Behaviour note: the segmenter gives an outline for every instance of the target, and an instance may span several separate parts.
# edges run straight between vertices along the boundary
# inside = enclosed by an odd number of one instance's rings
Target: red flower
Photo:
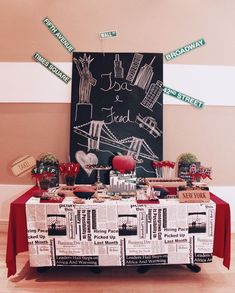
[[[65,175],[74,176],[78,174],[80,170],[80,164],[78,163],[63,163],[59,164],[59,172],[63,175]]]

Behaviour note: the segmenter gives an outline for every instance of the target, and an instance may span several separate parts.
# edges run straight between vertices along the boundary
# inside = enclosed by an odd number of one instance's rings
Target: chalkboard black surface
[[[143,162],[137,164],[136,172],[138,177],[150,177],[155,175],[152,165],[153,160],[162,160],[163,134],[163,104],[162,100],[163,84],[163,55],[159,53],[107,53],[73,52],[73,59],[71,113],[70,154],[71,161],[80,163],[82,169],[77,179],[77,183],[93,183],[95,179],[95,172],[85,166],[90,164],[111,165],[112,158],[119,152],[124,154],[133,155]],[[102,180],[107,184],[108,178],[107,172],[101,172]]]

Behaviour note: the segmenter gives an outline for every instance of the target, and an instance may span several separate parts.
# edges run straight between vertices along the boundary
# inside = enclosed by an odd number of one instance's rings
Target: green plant
[[[59,162],[55,155],[52,153],[48,153],[50,152],[46,153],[45,153],[41,155],[39,159],[40,163],[47,164],[47,165],[51,165],[58,164]]]
[[[191,153],[184,153],[180,155],[179,159],[179,163],[182,164],[191,164],[197,162],[198,162],[198,158],[196,157],[197,156]]]

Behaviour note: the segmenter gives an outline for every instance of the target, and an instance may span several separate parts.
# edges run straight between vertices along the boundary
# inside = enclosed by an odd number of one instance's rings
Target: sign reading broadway
[[[166,61],[169,61],[175,58],[193,50],[199,48],[204,45],[206,44],[204,39],[203,38],[186,45],[185,46],[170,52],[164,55]]]

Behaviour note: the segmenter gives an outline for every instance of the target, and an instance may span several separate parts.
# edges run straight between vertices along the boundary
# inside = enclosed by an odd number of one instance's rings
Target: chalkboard
[[[138,161],[136,171],[137,177],[152,177],[155,173],[152,164],[152,160],[162,160],[163,136],[163,55],[159,53],[107,53],[73,52],[71,115],[70,148],[70,160],[81,164],[82,169],[77,179],[77,183],[94,183],[96,174],[86,167],[88,164],[111,165],[112,158],[119,152],[125,154],[134,155]],[[101,172],[103,183],[108,183],[108,172]]]

